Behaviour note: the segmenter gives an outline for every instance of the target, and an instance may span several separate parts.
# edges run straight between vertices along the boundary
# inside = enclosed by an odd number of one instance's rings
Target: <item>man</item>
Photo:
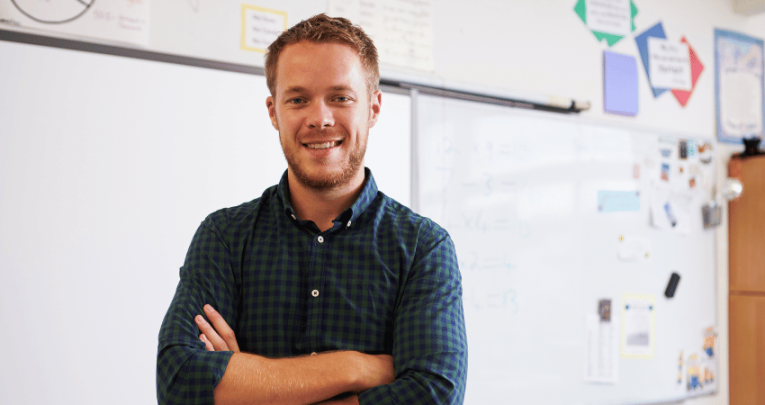
[[[278,134],[289,167],[278,185],[267,189],[259,199],[209,215],[196,232],[180,272],[180,283],[160,330],[157,371],[158,401],[163,404],[199,403],[232,404],[462,404],[467,370],[467,349],[461,298],[461,280],[451,239],[443,229],[379,192],[370,171],[362,166],[369,131],[379,116],[381,104],[376,50],[371,40],[348,20],[318,15],[287,30],[270,46],[266,59],[266,75],[271,96],[266,99],[269,116]]]

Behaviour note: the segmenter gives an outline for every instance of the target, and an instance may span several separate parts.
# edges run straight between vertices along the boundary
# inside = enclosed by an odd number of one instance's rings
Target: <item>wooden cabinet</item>
[[[743,159],[734,157],[729,164],[729,176],[740,179],[743,186],[743,192],[739,198],[729,203],[729,358],[730,404],[765,404],[765,156],[756,156]]]

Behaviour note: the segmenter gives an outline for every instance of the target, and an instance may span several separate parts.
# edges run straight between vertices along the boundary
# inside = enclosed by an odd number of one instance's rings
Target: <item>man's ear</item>
[[[266,104],[268,111],[269,117],[271,120],[272,125],[277,131],[279,130],[278,123],[276,118],[276,114],[274,98],[272,96],[268,96],[266,100]]]
[[[373,94],[370,100],[369,128],[372,128],[376,124],[381,108],[381,98],[382,92],[378,88]]]

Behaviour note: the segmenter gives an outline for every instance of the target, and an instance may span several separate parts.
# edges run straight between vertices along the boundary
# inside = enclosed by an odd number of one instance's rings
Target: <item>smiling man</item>
[[[266,76],[271,96],[265,101],[273,127],[277,130],[288,167],[279,184],[267,189],[260,198],[236,207],[220,210],[207,217],[195,234],[180,273],[180,282],[160,330],[157,366],[158,401],[162,404],[462,404],[467,372],[467,348],[461,297],[461,279],[452,242],[446,231],[378,191],[371,171],[363,166],[367,137],[382,110],[376,47],[363,31],[346,20],[321,14],[300,23],[283,33],[269,48],[266,58]]]

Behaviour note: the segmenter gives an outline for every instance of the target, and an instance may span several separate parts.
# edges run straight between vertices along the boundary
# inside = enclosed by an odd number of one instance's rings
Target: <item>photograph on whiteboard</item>
[[[713,325],[704,329],[700,336],[702,344],[700,347],[701,352],[694,351],[688,358],[687,383],[688,396],[695,396],[717,391],[717,360],[716,353],[717,349],[716,345],[717,337],[716,329]]]
[[[718,140],[722,142],[737,144],[742,144],[745,138],[762,138],[765,133],[764,128],[765,119],[763,99],[764,95],[763,84],[763,40],[751,37],[737,32],[715,29],[715,45],[716,68],[715,74],[716,82],[716,97]]]
[[[622,312],[621,355],[623,358],[636,359],[650,359],[654,357],[655,337],[655,317],[656,311],[655,296],[647,294],[624,294],[622,302]]]
[[[94,38],[114,42],[145,46],[149,46],[151,0],[144,0],[140,2],[99,1],[91,0],[64,0],[55,2],[32,0],[0,0],[0,27],[7,26],[18,28],[53,32],[70,36]]]
[[[686,371],[686,387],[688,391],[688,396],[696,396],[716,391],[717,385],[717,364],[714,358],[708,358],[705,353],[694,353],[688,356]]]

